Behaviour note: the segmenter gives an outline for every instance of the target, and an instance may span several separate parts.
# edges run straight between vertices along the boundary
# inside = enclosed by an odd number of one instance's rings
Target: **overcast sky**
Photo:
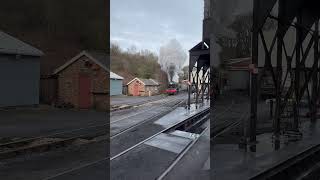
[[[190,49],[200,41],[202,40],[202,31],[203,9],[203,0],[111,0],[111,32],[110,34],[111,42],[116,42],[122,49],[126,49],[134,45],[136,46],[138,50],[143,49],[148,49],[158,54],[161,45],[167,43],[170,39],[175,38],[178,40],[186,51]]]

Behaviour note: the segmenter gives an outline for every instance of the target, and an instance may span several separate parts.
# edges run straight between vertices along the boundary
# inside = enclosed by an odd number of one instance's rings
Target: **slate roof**
[[[43,56],[44,54],[42,51],[32,46],[5,33],[1,31],[0,32],[0,53],[5,54],[23,55],[34,56]]]
[[[153,79],[142,79],[138,78],[147,86],[155,86],[160,84],[155,80]]]
[[[86,56],[94,62],[103,68],[104,70],[109,71],[109,70],[107,67],[109,57],[107,53],[102,51],[97,51],[89,50],[91,51],[85,50],[87,51],[83,51],[76,56],[71,59],[61,66],[57,68],[54,72],[54,74],[56,74],[63,70],[73,63],[80,59],[82,56]]]
[[[123,80],[124,78],[110,71],[110,79],[112,79]]]
[[[155,81],[157,80],[151,79],[147,79],[137,78],[138,77],[135,78],[128,83],[126,84],[128,85],[135,80],[139,80],[146,86],[159,86],[160,85],[159,82]]]
[[[108,62],[107,62],[109,58],[108,54],[105,52],[101,51],[87,50],[86,52],[90,55],[95,59],[100,62],[104,69],[107,69]]]

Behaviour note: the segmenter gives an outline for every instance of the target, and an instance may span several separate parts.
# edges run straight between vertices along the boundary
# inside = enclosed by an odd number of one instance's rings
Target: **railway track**
[[[112,161],[120,157],[125,154],[130,153],[130,151],[138,147],[138,146],[162,133],[167,133],[176,129],[182,129],[191,130],[195,127],[192,125],[196,124],[200,125],[198,121],[203,121],[203,122],[209,119],[209,108],[205,109],[199,113],[192,116],[181,122],[179,122],[155,134],[147,139],[136,144],[135,146],[131,147],[124,151],[116,155],[117,156],[103,158],[86,164],[81,165],[65,171],[52,175],[42,180],[52,180],[59,179],[67,175],[82,171],[82,170],[96,166],[98,164],[104,163],[107,165],[109,161],[112,163]],[[182,154],[186,152],[188,148],[189,148],[195,143],[191,143],[181,154]],[[209,128],[208,126],[207,129]]]
[[[222,112],[218,112],[217,113],[218,109],[214,110],[216,111],[216,115],[214,117],[213,123],[211,129],[211,133],[213,136],[212,140],[218,137],[236,127],[240,125],[245,119],[246,118],[248,118],[249,112],[250,111],[244,111],[241,109],[245,106],[249,106],[248,105],[247,103],[237,103],[233,100],[231,100],[231,103],[224,108],[218,110]],[[225,103],[224,105],[221,106],[225,106]]]
[[[188,145],[179,155],[171,165],[157,178],[157,180],[161,180],[165,179],[165,178],[174,168],[181,160],[189,151],[198,141],[202,135],[203,136],[210,128],[210,126],[209,126],[201,132],[199,136]]]
[[[148,141],[162,133],[167,133],[176,129],[180,128],[184,126],[187,127],[187,126],[189,127],[199,120],[198,118],[205,116],[203,115],[208,115],[210,107],[209,109],[209,107],[198,113],[188,118],[181,122],[178,122],[174,124],[169,127],[155,133],[151,136],[137,143],[133,146],[111,157],[110,156],[110,161],[111,161],[125,154],[142,144]]]
[[[251,178],[252,180],[269,179],[282,180],[280,179],[301,180],[312,180],[319,179],[320,175],[320,145],[315,145],[298,154],[293,156],[286,160],[279,163],[275,166],[267,170],[256,175]]]
[[[179,98],[174,98],[160,105],[162,106],[158,107],[160,106],[153,107],[149,109],[144,110],[140,112],[121,118],[111,122],[110,125],[111,132],[110,135],[110,139],[113,139],[120,135],[129,131],[139,126],[151,121],[158,119],[172,111],[183,104],[185,102],[184,98],[183,100]],[[140,122],[134,123],[124,128],[121,128],[114,130],[113,127],[116,123],[126,122],[131,123],[133,118],[135,118],[139,119],[139,121]],[[160,107],[169,107],[167,106],[171,107],[170,109],[163,111],[159,113],[153,114],[152,115],[147,117],[147,118],[140,116],[144,116],[144,113],[149,112],[153,112],[153,111],[157,112],[158,111]],[[141,119],[143,120],[140,121],[140,119]]]
[[[34,152],[43,152],[48,151],[52,149],[69,145],[76,141],[80,139],[85,140],[90,140],[96,137],[103,136],[109,134],[108,130],[110,127],[110,123],[106,123],[102,124],[90,124],[86,127],[69,130],[63,131],[56,133],[48,134],[40,136],[28,138],[23,138],[18,140],[6,142],[0,144],[0,160],[12,158],[21,155],[28,154]],[[171,101],[168,101],[165,105],[172,103],[175,99]],[[125,129],[128,130],[134,127],[135,126]],[[126,119],[121,119],[124,120]]]
[[[149,111],[154,110],[160,107],[154,106],[154,107],[148,108],[146,109],[133,114],[130,114],[130,115],[118,118],[112,118],[113,114],[111,112],[111,117],[110,121],[111,120],[110,124],[112,124],[128,119],[141,114]],[[162,103],[159,105],[167,105],[171,103],[175,100],[178,100],[179,98],[180,97],[175,97],[172,99],[161,99],[154,101],[149,102],[146,104],[157,104]],[[145,104],[143,105],[141,106],[143,106],[147,105]]]
[[[126,105],[127,106],[122,109],[126,109],[132,107],[142,106],[146,104],[151,103],[158,102],[160,100],[161,102],[162,98],[158,99],[160,98],[156,97],[154,98],[153,98],[142,101],[134,103],[125,103]],[[117,105],[112,105],[110,111],[113,112],[120,110],[122,110],[120,107],[120,109],[118,108],[122,105],[118,104],[115,104]]]
[[[108,134],[107,130],[109,127],[109,123],[98,125],[89,125],[88,127],[75,129],[46,135],[37,137],[27,138],[11,142],[4,143],[0,144],[0,159],[6,159],[15,157],[18,155],[29,154],[27,153],[37,152],[42,151],[40,152],[48,151],[51,149],[63,146],[67,146],[76,140],[81,139],[89,140],[99,136],[103,136]]]
[[[105,158],[91,162],[84,164],[81,165],[65,171],[63,171],[59,173],[49,176],[41,180],[47,180],[62,179],[60,178],[64,179],[62,177],[78,171],[80,171],[84,169],[93,167],[97,165],[97,164],[101,164],[101,163],[105,164],[105,166],[106,168],[109,160],[109,158],[105,157],[107,158]],[[107,179],[109,178],[107,177],[106,177]]]

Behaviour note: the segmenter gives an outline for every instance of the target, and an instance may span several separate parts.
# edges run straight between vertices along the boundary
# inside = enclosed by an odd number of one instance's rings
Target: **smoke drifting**
[[[159,65],[160,63],[162,69],[168,74],[168,79],[170,82],[173,81],[177,81],[177,74],[181,71],[182,67],[186,60],[187,56],[186,52],[184,50],[181,45],[176,39],[172,39],[166,44],[160,47],[159,60]]]

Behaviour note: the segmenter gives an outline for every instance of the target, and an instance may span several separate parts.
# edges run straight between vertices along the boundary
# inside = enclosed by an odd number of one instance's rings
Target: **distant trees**
[[[110,48],[110,54],[114,56],[120,55],[122,52],[121,48],[116,44],[115,43],[111,43]]]
[[[158,56],[152,52],[148,50],[143,50],[139,51],[135,48],[130,48],[125,51],[121,49],[118,45],[112,43],[110,47],[112,48],[110,49],[111,55],[111,70],[117,72],[126,72],[130,75],[142,78],[150,79],[149,78],[159,79],[161,69],[159,64],[158,63]]]

